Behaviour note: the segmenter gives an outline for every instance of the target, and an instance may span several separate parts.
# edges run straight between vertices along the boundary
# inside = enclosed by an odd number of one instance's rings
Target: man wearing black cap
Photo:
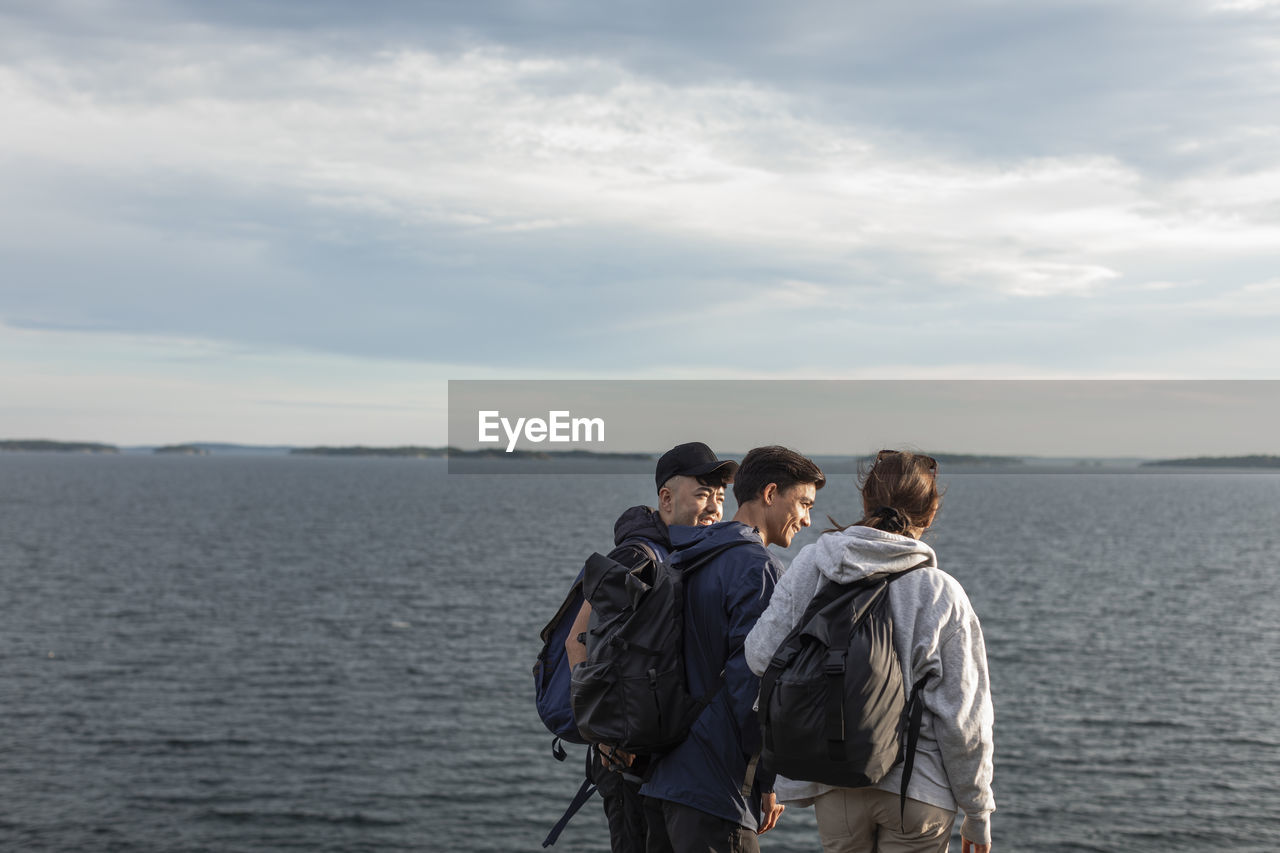
[[[726,484],[731,483],[739,464],[733,461],[718,459],[708,446],[700,442],[690,442],[673,448],[662,456],[657,463],[655,477],[659,501],[658,512],[664,525],[697,526],[713,524],[721,519]]]
[[[659,507],[635,506],[625,511],[615,523],[615,548],[608,556],[624,565],[634,567],[649,559],[666,557],[671,549],[669,526],[710,526],[721,520],[726,485],[732,481],[739,463],[721,459],[703,442],[690,442],[673,447],[658,460],[655,473]],[[642,768],[633,766],[633,757],[619,752],[602,758],[599,751],[593,750],[592,778],[601,793],[610,830],[612,853],[644,853],[647,828],[643,804],[639,794],[639,785],[614,770],[631,770],[627,775],[636,779]],[[580,637],[587,629],[591,608],[585,602],[566,643],[567,658],[574,666],[586,659],[586,648]],[[613,769],[603,766],[606,758]]]

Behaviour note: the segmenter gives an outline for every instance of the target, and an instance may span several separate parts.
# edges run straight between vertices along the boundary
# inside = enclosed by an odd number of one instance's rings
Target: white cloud
[[[1014,296],[1031,297],[1067,294],[1087,296],[1097,293],[1110,281],[1119,278],[1119,273],[1101,266],[1038,262],[1007,262],[992,261],[981,262],[970,268],[959,271],[960,276],[1004,283],[1004,289]]]
[[[150,184],[191,177],[411,226],[441,225],[483,235],[587,225],[639,229],[731,245],[774,246],[793,258],[827,259],[857,250],[910,253],[943,277],[965,270],[957,286],[1024,294],[1090,293],[1131,270],[1133,255],[1151,251],[1269,253],[1280,241],[1280,228],[1270,210],[1280,202],[1280,161],[1239,175],[1208,174],[1166,183],[1154,182],[1112,157],[1092,156],[991,163],[944,155],[894,152],[850,125],[797,116],[789,94],[744,82],[673,86],[643,78],[602,60],[523,58],[493,47],[447,58],[422,51],[387,53],[369,62],[299,55],[265,45],[238,48],[212,42],[182,49],[139,47],[99,69],[45,63],[4,68],[0,80],[10,126],[2,150],[10,164],[32,162]]]
[[[1209,7],[1212,11],[1223,12],[1241,12],[1248,13],[1280,9],[1280,0],[1211,0]]]

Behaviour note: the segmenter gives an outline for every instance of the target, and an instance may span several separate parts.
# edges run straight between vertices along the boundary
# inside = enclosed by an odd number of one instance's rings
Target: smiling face
[[[708,485],[700,483],[697,478],[688,476],[675,476],[665,483],[659,493],[659,514],[666,525],[703,526],[716,523],[722,518],[725,489],[723,485]]]
[[[816,497],[816,488],[814,483],[797,483],[784,490],[779,490],[776,485],[771,483],[764,490],[761,497],[763,505],[763,524],[760,529],[765,544],[777,544],[785,548],[789,546],[795,534],[805,527],[811,526],[810,511],[814,505]]]

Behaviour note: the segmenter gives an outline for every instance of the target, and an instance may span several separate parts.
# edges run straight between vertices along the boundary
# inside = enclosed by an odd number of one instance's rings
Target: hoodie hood
[[[656,510],[646,506],[635,506],[625,510],[615,523],[614,532],[614,545],[619,546],[625,541],[641,538],[671,548],[671,543],[668,529]]]
[[[670,540],[682,560],[693,559],[704,553],[715,550],[727,545],[747,541],[763,547],[760,535],[751,527],[741,522],[733,521],[723,521],[712,525],[695,527],[675,526],[669,528]]]
[[[849,583],[872,575],[898,573],[920,566],[937,566],[936,555],[930,546],[916,539],[863,526],[851,526],[845,530],[823,534],[814,545],[818,569],[826,577],[837,583]]]

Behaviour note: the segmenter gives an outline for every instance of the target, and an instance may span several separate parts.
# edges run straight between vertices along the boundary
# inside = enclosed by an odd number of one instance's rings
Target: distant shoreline
[[[621,461],[653,461],[658,454],[642,452],[605,452],[582,449],[566,450],[516,450],[509,452],[499,448],[467,450],[451,446],[403,446],[383,447],[359,445],[328,446],[253,445],[218,442],[191,442],[167,445],[120,446],[99,442],[77,442],[42,439],[0,439],[0,452],[25,452],[104,455],[170,455],[193,456],[229,455],[268,455],[396,458],[451,458],[461,460],[501,459],[543,461],[586,460]],[[1154,460],[1130,459],[1110,460],[1093,457],[1062,457],[951,453],[935,452],[931,454],[942,466],[979,467],[1013,467],[1026,468],[1047,464],[1056,467],[1103,467],[1117,463],[1138,467],[1266,469],[1280,469],[1280,455],[1204,456]],[[869,462],[871,457],[856,455],[814,454],[814,459],[840,460],[831,464],[843,467]],[[726,455],[740,458],[740,452]]]
[[[1249,455],[1247,456],[1212,457],[1198,457],[1162,460],[1148,461],[1140,463],[1144,467],[1164,466],[1179,467],[1246,468],[1280,468],[1280,456],[1270,455]]]
[[[90,453],[101,454],[116,454],[121,451],[117,446],[108,444],[88,442],[63,442],[39,439],[14,439],[12,440],[0,440],[0,451],[33,452]]]
[[[583,450],[553,451],[539,451],[517,450],[509,452],[495,449],[473,450],[464,450],[454,447],[392,447],[388,448],[354,446],[350,447],[320,447],[294,448],[289,451],[291,455],[408,457],[421,458],[455,458],[470,459],[493,458],[516,459],[538,459],[543,460],[585,458],[596,459],[653,460],[653,455],[645,453],[614,453]]]
[[[201,456],[239,454],[265,454],[311,456],[480,459],[487,458],[553,460],[576,459],[596,459],[650,461],[656,457],[648,453],[616,453],[585,450],[547,451],[518,450],[510,452],[492,449],[464,450],[455,447],[399,446],[395,447],[349,446],[316,446],[312,447],[241,445],[229,443],[197,442],[170,445],[125,447],[98,442],[69,442],[41,439],[0,439],[0,452],[11,452],[120,454],[127,453],[141,454]]]
[[[581,459],[651,461],[657,457],[656,453],[634,452],[607,452],[578,449],[561,451],[484,449],[466,450],[451,446],[405,446],[381,447],[360,445],[344,446],[316,446],[300,447],[283,445],[265,446],[207,442],[191,442],[174,445],[121,447],[104,443],[82,442],[65,442],[41,439],[0,440],[0,451],[81,453],[141,453],[200,456],[240,453],[343,457],[420,458],[553,460]],[[994,466],[1024,465],[1028,457],[972,454],[934,453],[934,457],[943,465]],[[838,457],[853,462],[862,462],[867,458],[852,455]],[[816,459],[826,454],[815,454]]]

